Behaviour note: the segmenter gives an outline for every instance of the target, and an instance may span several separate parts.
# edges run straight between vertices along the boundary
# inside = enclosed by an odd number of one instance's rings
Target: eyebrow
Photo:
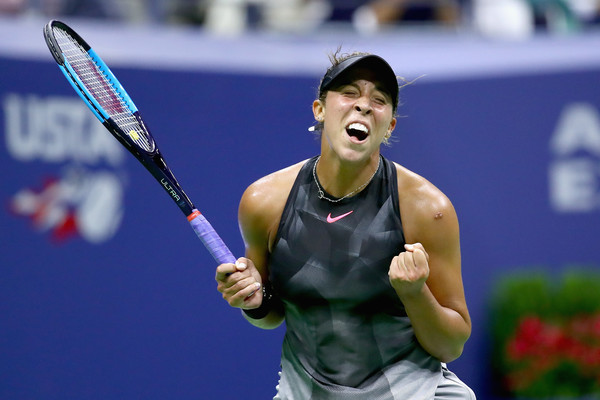
[[[381,93],[386,97],[386,101],[393,103],[392,95],[389,91],[385,89],[381,81],[374,82],[375,90]],[[358,84],[355,82],[361,79],[355,79],[350,81],[344,82],[340,82],[340,84],[335,87],[330,89],[336,91],[346,86],[351,86],[360,89]]]
[[[355,82],[360,79],[354,79],[356,80],[347,81],[343,81],[331,88],[330,90],[338,90],[343,87],[346,86],[352,86],[358,88],[359,88],[359,85]],[[391,98],[392,97],[390,92],[385,87],[382,82],[376,81],[375,83],[374,81],[375,90],[376,90],[385,94],[389,97]]]

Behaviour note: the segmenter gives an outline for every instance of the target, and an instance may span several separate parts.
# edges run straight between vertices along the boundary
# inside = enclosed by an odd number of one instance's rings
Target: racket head
[[[61,21],[51,20],[44,28],[43,32],[47,45],[66,78],[85,103],[105,126],[148,170],[163,187],[187,217],[192,227],[216,261],[220,263],[235,262],[235,258],[211,225],[195,208],[173,175],[163,158],[152,136],[146,127],[134,103],[112,72],[86,41],[72,29]]]
[[[181,187],[164,160],[154,139],[143,121],[137,108],[114,74],[86,41],[71,28],[61,21],[52,20],[44,26],[43,32],[46,43],[53,57],[70,84],[88,107],[113,136],[137,158],[154,177],[186,216],[190,215],[195,207]]]
[[[104,124],[115,137],[125,145],[147,154],[153,154],[157,152],[157,146],[152,136],[140,116],[137,108],[121,84],[109,68],[87,42],[65,23],[52,19],[44,28],[44,37],[50,51],[65,76],[72,86],[98,119]]]

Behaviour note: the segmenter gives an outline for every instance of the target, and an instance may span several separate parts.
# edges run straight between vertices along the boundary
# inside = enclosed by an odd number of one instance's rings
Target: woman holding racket
[[[473,392],[444,365],[459,357],[472,329],[462,283],[458,220],[454,208],[446,196],[425,179],[382,156],[379,147],[388,140],[395,127],[399,88],[394,70],[381,57],[362,53],[341,56],[338,52],[331,57],[332,64],[321,81],[318,97],[313,103],[313,111],[321,137],[320,155],[273,173],[252,184],[245,192],[240,202],[239,221],[247,253],[234,264],[220,264],[215,272],[219,291],[232,307],[241,308],[246,319],[255,326],[266,329],[276,328],[285,320],[286,332],[282,348],[281,377],[275,399],[371,399],[475,399]]]

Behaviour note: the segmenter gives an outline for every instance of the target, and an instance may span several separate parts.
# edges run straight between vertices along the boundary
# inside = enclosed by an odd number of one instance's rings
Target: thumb
[[[419,268],[423,268],[427,266],[428,266],[428,258],[427,253],[420,249],[415,249],[413,253],[413,258],[415,262],[415,265]]]

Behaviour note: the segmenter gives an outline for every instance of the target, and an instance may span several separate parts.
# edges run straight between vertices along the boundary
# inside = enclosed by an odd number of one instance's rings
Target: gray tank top
[[[276,399],[345,399],[391,400],[396,399],[431,399],[442,376],[442,364],[419,346],[403,306],[388,280],[389,265],[393,257],[402,251],[405,242],[399,210],[397,179],[395,165],[383,157],[379,168],[370,184],[357,195],[334,203],[319,198],[313,175],[314,157],[305,163],[295,181],[282,215],[270,264],[270,281],[284,305],[286,329],[282,350],[282,371]]]

